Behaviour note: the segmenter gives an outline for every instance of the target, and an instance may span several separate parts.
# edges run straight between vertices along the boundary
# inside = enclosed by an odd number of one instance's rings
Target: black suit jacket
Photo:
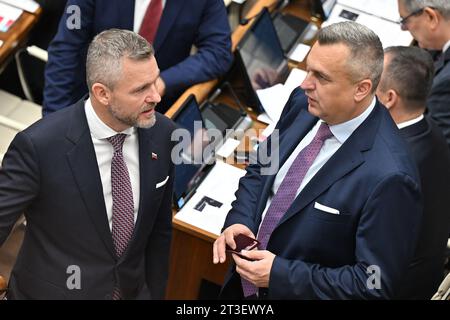
[[[430,93],[429,94],[427,102],[427,109],[429,114],[439,127],[443,133],[450,149],[450,49],[447,49],[442,58],[435,63],[435,75]]]
[[[269,287],[259,289],[259,297],[271,299],[380,299],[393,297],[413,255],[419,228],[422,211],[418,174],[404,142],[385,107],[378,102],[370,114],[306,185],[283,216],[270,236],[266,249],[276,255],[270,273]],[[240,180],[235,202],[225,221],[224,228],[239,223],[246,225],[256,235],[276,174],[263,174],[264,164],[258,162],[247,167],[247,174]],[[318,121],[308,110],[307,101],[301,89],[295,89],[285,107],[277,126],[279,130],[279,147],[274,148],[271,159],[282,166],[298,144]],[[221,295],[222,298],[241,298],[242,292],[238,275],[234,268],[225,280]],[[367,285],[368,275],[372,273],[368,266],[380,268],[380,289],[374,289]],[[258,149],[263,150],[267,144],[277,144],[273,133]],[[317,204],[337,209],[341,214],[332,214],[319,208]]]
[[[424,118],[420,122],[401,129],[401,134],[408,142],[420,173],[422,189],[424,200],[424,212],[419,239],[414,258],[408,269],[406,278],[400,294],[400,298],[411,299],[430,299],[436,291],[443,278],[445,249],[450,229],[450,154],[445,140],[436,124],[430,119]]]
[[[140,172],[140,199],[138,215],[132,238],[125,253],[118,259],[115,254],[106,212],[101,182],[95,153],[84,109],[84,100],[77,103],[38,122],[16,136],[5,156],[0,173],[0,243],[4,242],[19,215],[25,212],[27,224],[24,240],[10,279],[8,299],[110,299],[114,284],[119,286],[124,298],[163,298],[166,285],[171,234],[171,204],[173,177],[173,165],[170,158],[172,146],[170,138],[174,125],[172,121],[160,114],[156,115],[156,123],[151,129],[138,129]],[[74,265],[81,271],[80,288],[71,290],[66,286]],[[168,175],[168,183],[156,189],[158,183],[165,180]],[[157,154],[157,159],[152,158],[152,153]]]

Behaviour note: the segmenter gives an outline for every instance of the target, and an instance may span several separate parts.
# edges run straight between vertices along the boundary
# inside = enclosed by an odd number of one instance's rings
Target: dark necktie
[[[269,239],[273,231],[281,219],[292,204],[295,199],[297,191],[306,174],[317,156],[322,147],[325,140],[333,136],[327,124],[322,123],[311,143],[304,148],[297,156],[290,167],[279,188],[273,198],[260,227],[257,238],[260,241],[259,250],[265,250]],[[244,295],[246,297],[253,295],[257,292],[258,288],[245,279],[241,279]]]
[[[153,44],[158,28],[162,14],[163,9],[162,4],[162,0],[151,0],[151,1],[147,9],[139,31],[139,34],[145,38],[149,43]]]
[[[111,175],[112,197],[113,202],[112,209],[112,238],[117,257],[120,258],[126,249],[130,240],[131,239],[134,227],[134,209],[132,189],[128,169],[123,157],[122,149],[126,134],[118,134],[107,139],[112,145],[114,149],[111,165]],[[121,298],[119,289],[115,286],[112,299],[117,300]]]

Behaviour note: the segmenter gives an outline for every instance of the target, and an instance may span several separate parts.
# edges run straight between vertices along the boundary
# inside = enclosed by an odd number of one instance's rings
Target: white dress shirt
[[[142,23],[147,9],[151,1],[152,0],[135,0],[134,18],[134,22],[133,31],[136,33],[138,33],[140,29]],[[167,0],[162,0],[162,5],[164,10],[164,8]]]
[[[107,126],[97,115],[92,106],[90,99],[85,102],[85,109],[87,121],[90,131],[94,147],[100,175],[103,189],[104,198],[107,214],[110,229],[112,230],[112,197],[111,174],[111,163],[114,151],[112,144],[105,139],[120,133]],[[124,160],[127,166],[131,182],[133,196],[134,210],[134,222],[136,222],[139,205],[140,188],[139,161],[139,152],[137,130],[133,126],[121,132],[127,135],[123,145],[123,154]]]
[[[407,127],[419,122],[420,121],[424,118],[424,116],[423,114],[418,117],[401,123],[397,124],[397,127],[400,129]]]
[[[305,176],[301,184],[296,193],[296,198],[310,180],[311,180],[322,167],[350,136],[369,115],[375,106],[376,99],[374,98],[368,108],[360,115],[346,122],[328,127],[334,136],[326,140]],[[262,222],[272,201],[273,195],[275,195],[283,180],[298,154],[313,140],[320,126],[323,121],[319,120],[317,122],[301,141],[279,170],[276,176],[271,189],[271,194],[268,199],[262,215]]]
[[[441,52],[445,53],[450,47],[450,40],[448,41],[447,41],[443,48],[443,51]]]

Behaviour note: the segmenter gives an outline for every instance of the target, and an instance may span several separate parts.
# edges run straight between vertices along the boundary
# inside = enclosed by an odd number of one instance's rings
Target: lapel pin
[[[157,154],[152,152],[151,155],[152,160],[157,160],[158,159],[158,155]]]

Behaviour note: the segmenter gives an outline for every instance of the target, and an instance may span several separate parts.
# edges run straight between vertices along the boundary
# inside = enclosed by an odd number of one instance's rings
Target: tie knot
[[[329,127],[326,123],[322,122],[316,134],[315,139],[322,141],[322,142],[329,138],[331,138],[333,135]]]
[[[120,152],[122,151],[122,147],[125,139],[126,138],[126,134],[117,134],[113,136],[112,136],[106,139],[112,144],[115,153]]]

